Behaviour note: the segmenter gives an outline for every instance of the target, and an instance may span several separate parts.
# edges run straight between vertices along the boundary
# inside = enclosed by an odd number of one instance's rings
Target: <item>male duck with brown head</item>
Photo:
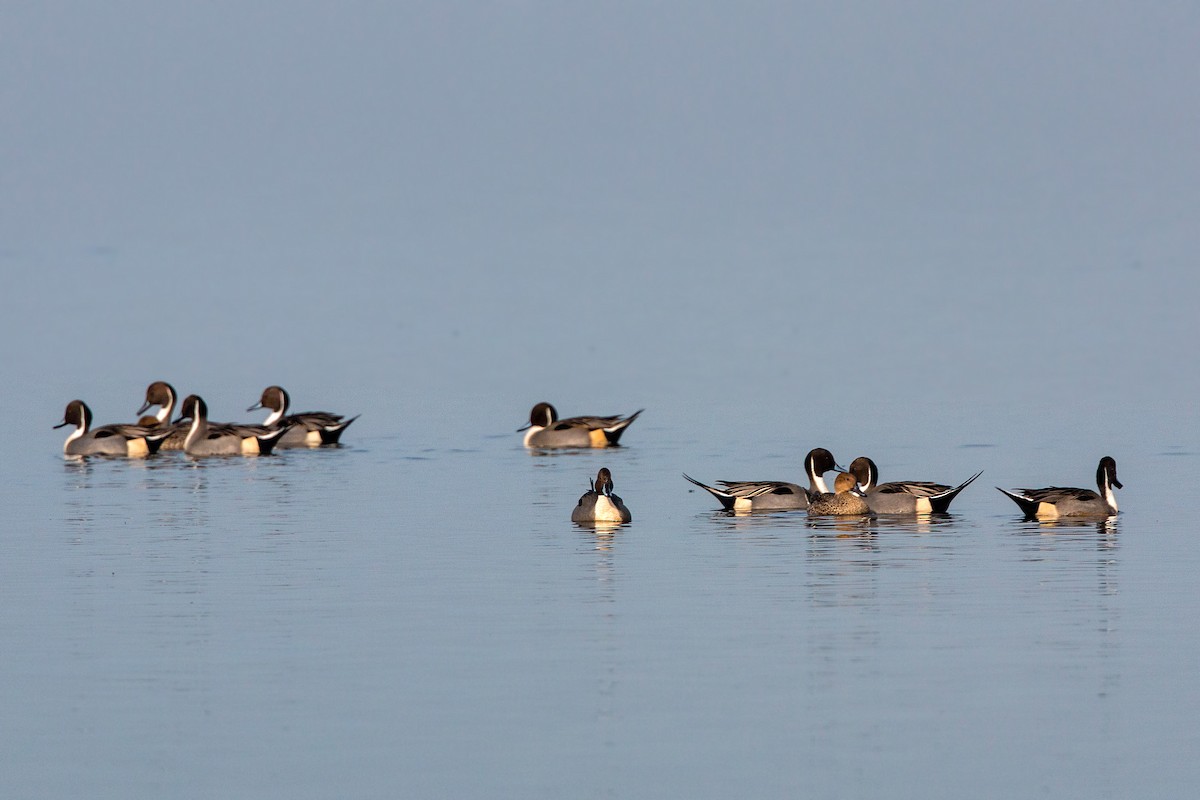
[[[269,386],[263,391],[259,402],[246,410],[251,411],[264,408],[272,411],[263,424],[270,428],[291,426],[276,446],[281,448],[300,447],[312,447],[337,444],[343,432],[358,416],[346,419],[341,415],[320,411],[307,412],[287,415],[291,400],[288,394],[281,386]]]
[[[256,426],[209,422],[207,406],[203,399],[196,395],[189,395],[181,404],[179,421],[191,419],[183,450],[189,455],[197,456],[232,455],[266,455],[270,453],[278,440],[285,434],[288,428],[267,429],[262,426]]]
[[[640,409],[627,417],[618,415],[603,417],[588,416],[559,419],[556,409],[550,403],[540,402],[531,409],[529,424],[519,428],[517,432],[526,431],[523,444],[528,448],[536,449],[547,448],[598,448],[618,446],[622,434],[637,418],[644,409]]]
[[[156,453],[169,433],[137,425],[112,424],[92,428],[93,415],[89,407],[81,400],[73,400],[66,407],[63,420],[53,428],[75,425],[77,429],[69,435],[64,444],[63,455],[74,456],[99,455],[129,457],[144,457]]]
[[[977,479],[983,472],[978,472],[956,487],[924,481],[901,481],[878,484],[878,466],[868,457],[857,457],[850,465],[849,472],[854,475],[872,511],[882,515],[905,515],[910,514],[947,513],[950,504],[961,491]]]
[[[812,498],[808,508],[808,515],[849,516],[862,516],[871,514],[871,510],[854,476],[847,472],[841,472],[835,478],[835,492],[818,494]]]
[[[996,487],[1000,491],[1015,502],[1029,519],[1055,519],[1061,517],[1106,517],[1118,514],[1118,507],[1113,488],[1124,488],[1117,478],[1115,460],[1107,455],[1099,461],[1096,477],[1099,492],[1078,488],[1050,487],[1038,489],[1025,489],[1019,488],[1009,491]]]
[[[147,386],[144,403],[137,412],[140,416],[137,424],[146,427],[167,430],[169,434],[162,444],[161,450],[182,450],[188,431],[188,426],[171,422],[171,415],[175,408],[178,394],[172,385],[164,381],[156,381]],[[145,413],[155,405],[160,408],[154,415]]]
[[[601,522],[606,523],[627,523],[631,521],[631,513],[626,507],[620,497],[613,493],[613,483],[610,471],[606,468],[601,468],[591,485],[591,489],[580,497],[570,519],[577,523]]]
[[[807,489],[796,484],[777,481],[717,481],[721,488],[706,485],[684,474],[685,479],[708,492],[718,499],[724,509],[737,512],[790,510],[807,509],[810,496],[829,492],[822,475],[832,470],[842,470],[829,450],[822,448],[815,448],[808,453],[805,459],[805,470],[810,483]]]

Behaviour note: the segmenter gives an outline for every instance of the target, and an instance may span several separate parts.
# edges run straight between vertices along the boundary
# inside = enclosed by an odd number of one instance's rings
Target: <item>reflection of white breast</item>
[[[599,521],[618,522],[622,522],[622,515],[620,509],[606,496],[600,494],[597,498],[593,516],[594,520]]]

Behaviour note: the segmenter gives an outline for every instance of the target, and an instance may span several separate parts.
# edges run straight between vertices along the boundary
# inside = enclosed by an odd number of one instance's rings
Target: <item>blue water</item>
[[[748,422],[722,424],[708,436],[672,421],[670,408],[649,408],[618,450],[546,455],[526,453],[516,432],[479,433],[490,408],[450,419],[434,416],[422,440],[377,433],[385,405],[366,406],[342,448],[256,458],[62,461],[54,452],[57,431],[26,436],[41,448],[7,476],[11,518],[2,568],[4,787],[12,796],[655,796],[1014,796],[1180,796],[1195,780],[1197,647],[1191,528],[1174,489],[1197,479],[1197,458],[1124,443],[1117,451],[1124,513],[1109,522],[1027,523],[989,483],[1088,482],[1095,468],[1033,444],[912,443],[907,431],[872,447],[884,476],[959,480],[979,468],[987,470],[942,519],[863,522],[808,519],[803,512],[731,517],[679,476],[798,478],[804,446],[796,432],[774,435]],[[569,524],[571,508],[599,464],[609,466],[635,521],[612,532]],[[844,462],[867,447],[843,429],[820,440]],[[972,415],[946,413],[941,420],[953,429]]]
[[[1190,3],[1103,9],[1060,5],[788,7],[411,3],[334,12],[320,3],[172,9],[139,1],[93,10],[32,3],[6,11],[0,77],[6,124],[0,128],[0,403],[5,419],[0,475],[0,798],[656,797],[1191,797],[1200,778],[1200,598],[1191,497],[1200,466],[1192,400],[1200,391],[1190,346],[1200,337],[1195,136],[1198,10]],[[64,460],[57,423],[68,400],[87,400],[99,423],[131,421],[150,380],[203,395],[215,420],[242,420],[267,384],[285,385],[296,408],[360,414],[339,448],[243,459]],[[802,480],[802,457],[815,446],[876,460],[883,480],[960,481],[984,469],[943,519],[841,522],[788,513],[732,518],[682,478]],[[1117,458],[1122,514],[1107,523],[1028,523],[993,486],[1091,485],[1101,456]],[[514,431],[542,399],[566,415],[644,412],[615,451],[534,454]],[[570,509],[603,465],[635,518],[614,532],[572,526]]]

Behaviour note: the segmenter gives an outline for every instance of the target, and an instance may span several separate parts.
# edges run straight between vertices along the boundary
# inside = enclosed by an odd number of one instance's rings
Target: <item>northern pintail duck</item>
[[[559,419],[555,408],[550,403],[540,402],[531,409],[529,424],[519,428],[517,432],[526,431],[523,444],[529,448],[551,448],[566,447],[599,448],[619,445],[619,439],[626,428],[633,423],[644,409],[640,409],[627,417],[618,415],[605,417],[578,417]]]
[[[812,497],[808,509],[808,515],[855,516],[868,515],[872,512],[854,475],[848,472],[842,472],[837,475],[834,484],[835,491],[831,493],[822,493]]]
[[[1119,511],[1113,488],[1124,488],[1117,478],[1115,460],[1107,455],[1099,461],[1096,477],[1099,494],[1089,489],[1054,487],[1035,489],[1025,489],[1019,488],[1009,491],[996,487],[1000,491],[1017,503],[1027,518],[1050,519],[1065,517],[1091,516],[1095,517],[1116,515]]]
[[[280,386],[269,386],[263,391],[259,402],[246,410],[251,411],[264,408],[272,412],[262,424],[269,428],[290,426],[289,430],[278,443],[276,447],[312,447],[337,444],[342,433],[358,416],[347,419],[340,415],[322,411],[306,412],[288,415],[290,400],[288,393]]]
[[[805,458],[805,470],[810,483],[807,489],[796,484],[776,481],[716,481],[722,488],[708,486],[684,474],[685,479],[707,491],[719,500],[725,510],[741,511],[780,510],[804,509],[808,507],[810,496],[829,492],[822,475],[834,469],[841,471],[830,451],[823,448],[817,448],[810,451]]]
[[[613,493],[613,483],[610,471],[606,468],[601,468],[589,491],[583,494],[572,512],[571,521],[578,523],[600,522],[619,523],[627,523],[631,521],[631,514],[620,497]]]
[[[207,418],[207,404],[198,395],[189,395],[181,404],[179,421],[191,419],[183,450],[188,454],[195,456],[228,455],[266,455],[270,453],[279,439],[287,432],[287,428],[270,429],[260,426],[219,423],[210,423]]]
[[[162,444],[161,450],[183,450],[189,426],[170,421],[177,401],[177,393],[172,385],[164,381],[155,381],[147,387],[143,404],[136,413],[141,415],[137,424],[145,427],[166,430],[169,434]],[[159,406],[159,411],[154,414],[145,413],[154,406]]]
[[[946,513],[950,504],[959,493],[981,475],[982,471],[978,472],[959,485],[954,487],[938,483],[922,481],[900,481],[878,484],[878,467],[869,457],[858,457],[851,463],[849,471],[855,476],[873,513],[887,515],[930,513]]]
[[[125,424],[111,424],[92,428],[93,415],[89,407],[81,400],[76,399],[67,404],[62,422],[52,427],[59,428],[69,425],[75,425],[77,429],[67,437],[63,449],[64,455],[74,456],[99,455],[134,457],[145,457],[158,451],[167,433],[142,426]]]

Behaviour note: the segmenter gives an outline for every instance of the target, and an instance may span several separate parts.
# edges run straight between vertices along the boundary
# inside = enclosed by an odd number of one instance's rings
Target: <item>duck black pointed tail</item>
[[[357,415],[334,426],[329,426],[320,429],[321,444],[339,444],[340,437],[349,425],[357,419],[359,415]]]
[[[934,513],[947,513],[950,504],[957,496],[960,492],[972,483],[982,474],[981,470],[956,487],[942,494],[930,498],[931,511]]]
[[[606,438],[610,446],[614,446],[619,445],[619,440],[625,429],[630,426],[645,409],[640,409],[628,417],[615,424],[610,428],[603,429]]]
[[[719,500],[725,510],[732,510],[737,498],[733,495],[702,483],[684,473],[683,476],[686,480],[710,493]]]
[[[1036,519],[1039,501],[996,487],[1000,491],[1015,502],[1021,509],[1027,518],[1032,519]]]

